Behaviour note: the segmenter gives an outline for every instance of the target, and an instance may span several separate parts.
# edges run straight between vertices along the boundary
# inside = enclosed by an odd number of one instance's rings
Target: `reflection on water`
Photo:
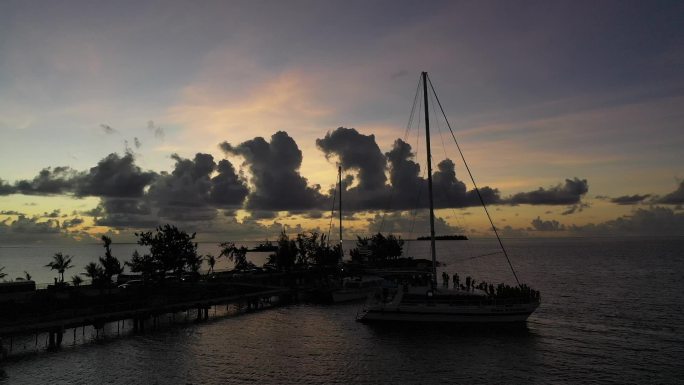
[[[561,383],[609,382],[618,383],[675,383],[684,376],[684,369],[680,362],[684,353],[683,284],[680,278],[684,272],[684,242],[680,240],[530,240],[508,241],[519,275],[542,291],[542,305],[523,328],[465,328],[458,326],[362,325],[354,321],[359,304],[327,306],[299,305],[219,318],[204,324],[185,322],[182,314],[157,331],[117,338],[116,328],[107,330],[107,337],[96,342],[69,346],[57,353],[41,352],[18,356],[3,364],[6,375],[1,384],[60,383],[201,383],[214,384],[255,382],[284,384],[317,383]],[[478,266],[477,259],[465,260],[469,253],[486,253],[492,248],[488,242],[461,243],[449,254],[440,254],[444,270],[492,281],[507,277],[506,266],[485,257]]]

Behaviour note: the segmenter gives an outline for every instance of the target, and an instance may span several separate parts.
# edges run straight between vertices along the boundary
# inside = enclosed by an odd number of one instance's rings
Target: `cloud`
[[[16,191],[15,187],[5,182],[4,180],[0,179],[0,196],[14,194]]]
[[[63,221],[62,222],[61,227],[64,229],[75,227],[84,223],[83,219],[79,217],[74,217],[76,218],[67,219]]]
[[[61,215],[61,211],[60,209],[56,209],[49,213],[47,212],[44,213],[42,217],[45,218],[59,218]]]
[[[197,153],[194,159],[186,159],[176,155],[171,156],[176,162],[174,169],[171,173],[162,173],[150,187],[146,198],[150,200],[154,206],[159,208],[158,215],[164,218],[182,221],[203,220],[215,218],[217,207],[240,207],[248,192],[245,181],[236,174],[232,164],[226,160],[220,161],[218,165],[214,162],[213,156],[209,154]],[[211,176],[217,171],[216,177]]]
[[[0,215],[17,216],[21,216],[26,215],[22,213],[14,210],[2,210],[1,212],[0,210]]]
[[[140,148],[142,145],[141,141],[136,137],[134,137],[134,145],[136,149],[140,149]]]
[[[76,196],[123,197],[141,197],[145,187],[151,183],[158,174],[150,171],[144,173],[135,163],[134,156],[129,152],[122,157],[115,153],[112,153],[100,161],[86,173],[84,173],[73,179],[76,185],[75,192]]]
[[[580,203],[573,205],[569,206],[566,210],[561,213],[561,215],[568,215],[573,214],[577,212],[582,212],[585,208],[589,208],[591,204],[587,203],[581,202]]]
[[[666,204],[680,204],[684,203],[684,181],[681,181],[677,189],[671,193],[668,194],[656,200],[657,203]]]
[[[318,147],[325,153],[326,157],[337,156],[345,170],[357,170],[358,184],[350,188],[351,180],[345,181],[345,190],[344,194],[347,208],[351,210],[403,210],[415,208],[425,208],[429,206],[427,180],[420,175],[420,166],[415,160],[415,156],[410,145],[400,139],[395,140],[391,150],[385,154],[381,153],[373,135],[362,135],[355,130],[340,127],[332,132],[328,132],[325,137],[316,141]],[[477,206],[481,204],[476,191],[466,189],[465,184],[456,178],[455,165],[451,160],[445,159],[438,164],[433,174],[433,193],[436,208]],[[488,187],[482,187],[480,193],[487,204],[495,204],[500,202],[498,190]],[[389,184],[387,184],[386,170],[389,170]]]
[[[407,238],[414,238],[429,234],[429,214],[425,212],[418,213],[414,213],[406,211],[396,211],[391,213],[377,214],[368,220],[367,227],[367,233],[377,233],[377,232],[398,234]],[[436,235],[444,235],[461,234],[465,232],[463,228],[451,225],[443,218],[435,216],[435,229]]]
[[[611,197],[610,202],[620,205],[632,205],[640,203],[652,195],[649,194],[641,195],[636,194],[634,195],[626,195],[618,197],[612,198]]]
[[[164,139],[165,133],[163,128],[154,124],[156,123],[150,119],[147,124],[147,129],[152,132],[157,139]]]
[[[555,220],[543,220],[538,217],[536,219],[532,220],[531,224],[533,229],[537,231],[561,231],[565,230],[565,226],[561,224]]]
[[[588,184],[586,179],[581,180],[576,177],[572,179],[566,179],[565,184],[552,187],[545,189],[541,187],[537,190],[529,192],[523,192],[515,194],[511,197],[505,199],[505,203],[514,204],[549,205],[569,205],[578,204],[580,200],[588,191]]]
[[[19,180],[10,190],[14,192],[29,195],[64,195],[73,194],[78,197],[92,196],[99,197],[138,197],[142,195],[144,190],[155,178],[157,174],[150,171],[144,172],[136,165],[133,154],[129,152],[122,157],[115,153],[111,153],[88,171],[80,172],[68,167],[48,167],[41,170],[39,174],[31,180]],[[0,184],[0,192],[3,188],[4,184]]]
[[[308,186],[308,180],[301,176],[299,171],[302,161],[302,153],[293,139],[285,131],[279,131],[272,135],[269,143],[263,137],[257,137],[234,146],[226,142],[220,143],[220,148],[226,153],[243,157],[245,166],[250,170],[253,188],[247,199],[246,208],[260,210],[302,210],[316,208],[320,206],[324,199],[320,192],[320,185]]]
[[[117,130],[106,124],[100,124],[100,128],[104,131],[105,134],[112,134],[117,133]]]
[[[640,208],[628,215],[612,220],[597,224],[589,224],[580,226],[572,225],[567,228],[574,232],[597,235],[640,235],[663,236],[681,236],[684,232],[684,213],[677,213],[671,208],[657,206],[646,209]]]
[[[324,153],[327,158],[335,155],[338,157],[342,167],[346,170],[356,170],[358,173],[358,189],[366,191],[372,191],[381,189],[384,187],[386,180],[385,170],[386,166],[386,160],[376,142],[374,135],[363,135],[353,128],[348,128],[340,127],[327,133],[324,138],[316,140],[316,144]]]
[[[71,243],[81,241],[94,241],[93,237],[82,231],[72,231],[70,225],[78,221],[70,220],[65,228],[57,219],[49,219],[41,222],[38,216],[30,217],[20,215],[14,220],[7,219],[0,222],[0,243],[8,244],[41,243]]]
[[[56,168],[47,167],[40,171],[38,175],[32,180],[24,180],[18,181],[15,185],[16,192],[28,195],[56,195],[69,193],[74,190],[74,183],[78,176],[78,172],[68,167],[54,167]]]

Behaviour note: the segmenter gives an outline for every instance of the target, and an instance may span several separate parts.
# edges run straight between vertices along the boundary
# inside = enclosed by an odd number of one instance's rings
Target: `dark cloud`
[[[110,126],[106,124],[100,124],[100,128],[102,129],[104,133],[109,134],[113,134],[117,132],[115,129]]]
[[[103,196],[99,206],[85,214],[94,216],[97,225],[121,228],[129,227],[136,228],[155,226],[160,222],[167,221],[187,222],[211,220],[217,216],[217,208],[240,208],[248,192],[246,182],[236,174],[233,166],[225,159],[216,164],[211,154],[197,153],[193,159],[186,159],[176,155],[171,155],[175,162],[174,169],[171,173],[149,174],[140,173],[140,169],[134,168],[129,160],[114,158],[114,162],[100,162],[105,164],[125,162],[126,166],[113,167],[117,170],[127,170],[128,178],[123,178],[131,187],[125,190],[137,192],[128,196]],[[92,180],[94,175],[99,175],[92,169],[90,175]],[[109,167],[100,167],[105,170]]]
[[[14,210],[2,210],[1,212],[0,210],[0,215],[6,215],[17,216],[21,216],[26,215],[22,213]]]
[[[414,213],[406,211],[397,211],[389,213],[377,214],[372,218],[368,220],[368,233],[378,233],[376,232],[399,234],[406,238],[415,238],[419,236],[429,235],[429,214],[426,212]],[[445,235],[462,234],[466,231],[460,227],[451,225],[443,218],[435,216],[435,229],[436,235]]]
[[[280,131],[272,135],[270,142],[261,137],[257,137],[234,146],[226,142],[221,143],[220,148],[228,154],[237,155],[244,158],[244,166],[248,167],[251,174],[251,182],[254,188],[248,196],[246,205],[247,209],[264,210],[302,210],[320,207],[324,199],[320,192],[320,186],[316,185],[310,187],[306,178],[302,177],[299,172],[302,161],[302,154],[294,140],[286,132]]]
[[[656,200],[657,203],[666,204],[680,204],[684,203],[684,181],[681,181],[677,189],[671,193],[664,196]]]
[[[62,221],[61,227],[64,229],[72,228],[81,224],[85,222],[84,221],[83,219],[79,217],[74,217],[76,218],[73,218]]]
[[[278,212],[276,211],[258,210],[254,210],[249,212],[249,216],[245,219],[250,220],[257,220],[274,219],[278,216]]]
[[[86,172],[79,172],[68,167],[45,168],[35,177],[31,180],[22,180],[15,183],[13,191],[28,195],[50,195],[73,194],[79,197],[91,196],[102,197],[138,197],[142,195],[144,189],[156,178],[156,173],[150,171],[144,172],[136,165],[134,157],[131,153],[127,153],[122,157],[113,152],[100,161],[97,165]]]
[[[411,150],[411,146],[399,138],[394,142],[392,150],[385,154],[389,165],[391,189],[389,200],[393,209],[427,208],[429,205],[427,180],[419,175],[420,167],[414,160],[415,155]],[[475,190],[468,191],[465,184],[456,178],[455,164],[449,159],[445,159],[438,163],[436,169],[432,174],[434,203],[435,208],[459,208],[481,205],[480,200]],[[498,204],[501,200],[498,190],[486,186],[479,189],[482,199],[488,204]]]
[[[150,187],[147,197],[155,207],[159,208],[158,215],[164,218],[182,221],[205,220],[214,218],[217,213],[213,203],[218,202],[223,206],[240,206],[247,193],[245,182],[235,174],[234,169],[228,161],[223,161],[218,175],[212,178],[212,174],[216,171],[218,167],[211,154],[197,153],[194,159],[186,159],[176,155],[171,156],[176,162],[174,169],[171,173],[162,173]]]
[[[74,190],[75,183],[80,173],[68,167],[57,167],[53,168],[49,167],[44,169],[32,180],[24,180],[18,181],[15,185],[16,192],[28,195],[54,195],[70,193]]]
[[[543,220],[538,217],[536,219],[532,220],[531,224],[533,229],[537,231],[564,231],[566,227],[555,220]]]
[[[573,214],[577,212],[582,212],[585,208],[589,208],[590,204],[582,202],[579,203],[574,205],[569,206],[566,210],[565,210],[560,214],[563,215],[569,215]]]
[[[59,222],[54,219],[39,222],[37,217],[28,217],[23,215],[12,221],[6,221],[0,222],[4,224],[5,228],[5,231],[11,231],[17,233],[58,233],[60,230]]]
[[[572,178],[574,179],[566,179],[565,184],[552,187],[545,189],[540,187],[538,190],[527,192],[518,193],[505,200],[504,203],[515,204],[546,205],[572,205],[580,203],[580,199],[588,192],[588,184],[586,179]]]
[[[61,215],[61,211],[60,209],[56,209],[49,213],[47,212],[44,213],[42,217],[45,218],[59,218]]]
[[[0,196],[13,194],[16,192],[16,188],[5,182],[4,180],[0,179]]]
[[[241,206],[242,202],[249,192],[248,188],[244,179],[236,173],[234,166],[227,160],[224,159],[218,162],[216,167],[217,175],[211,179],[212,186],[209,197],[209,201],[216,205],[230,207]]]
[[[641,235],[664,236],[681,236],[684,232],[684,213],[677,213],[670,208],[657,206],[646,209],[638,209],[630,214],[616,219],[597,224],[591,224],[580,226],[571,225],[568,229],[575,232],[596,235],[606,234],[607,235]]]
[[[115,153],[110,154],[99,162],[87,172],[74,179],[76,183],[75,195],[80,196],[121,197],[139,197],[143,195],[144,188],[154,180],[157,174],[151,171],[143,172],[140,167],[136,166],[134,157],[130,152],[121,157]]]
[[[95,225],[100,226],[105,226],[120,230],[133,229],[153,228],[161,224],[157,217],[153,217],[119,214],[114,214],[108,213],[107,215],[100,218],[95,218]]]
[[[154,121],[150,120],[147,124],[147,129],[152,132],[153,132],[154,136],[159,139],[163,139],[165,135],[164,129],[162,127],[155,125]]]
[[[385,186],[386,178],[385,174],[386,160],[376,142],[374,135],[365,135],[361,134],[353,128],[349,129],[344,127],[340,127],[330,132],[328,132],[324,138],[316,140],[316,144],[324,153],[328,158],[334,155],[338,157],[342,167],[346,170],[354,170],[358,172],[358,177],[359,181],[358,188],[365,191],[382,190]]]
[[[650,194],[640,195],[636,194],[634,195],[627,195],[614,198],[610,198],[610,202],[620,205],[632,205],[640,203],[646,199],[647,198],[651,196]]]

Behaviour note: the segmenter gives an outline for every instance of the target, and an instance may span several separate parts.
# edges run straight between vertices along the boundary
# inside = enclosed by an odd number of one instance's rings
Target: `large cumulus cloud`
[[[245,181],[237,175],[232,165],[226,160],[216,163],[210,154],[197,153],[193,159],[185,159],[177,155],[171,156],[176,162],[173,172],[161,174],[150,187],[147,197],[159,210],[158,215],[163,218],[182,221],[211,219],[216,217],[216,207],[240,207],[248,191]],[[213,172],[217,172],[216,176],[212,176]]]
[[[358,172],[358,185],[345,189],[346,207],[352,210],[404,210],[414,208],[427,208],[429,204],[427,180],[421,171],[410,145],[401,139],[395,141],[390,151],[384,154],[381,153],[373,135],[363,135],[352,129],[341,127],[326,134],[324,138],[317,140],[317,144],[327,157],[337,156],[343,168]],[[457,179],[453,161],[446,159],[438,163],[433,173],[433,181],[434,203],[436,208],[455,208],[479,205],[480,201],[475,190],[468,190],[463,182]],[[498,190],[486,186],[480,189],[480,193],[487,204],[495,204],[501,201]],[[389,185],[385,174],[385,169],[389,174]]]
[[[262,210],[302,210],[319,208],[325,200],[321,193],[319,185],[309,186],[307,179],[300,175],[299,170],[302,163],[302,153],[294,140],[286,132],[280,131],[271,136],[269,143],[263,137],[257,137],[234,146],[227,142],[220,143],[220,148],[228,154],[241,156],[244,160],[244,166],[248,168],[251,174],[252,191],[248,195],[246,205],[247,209]]]
[[[122,157],[114,152],[98,162],[97,166],[93,167],[86,173],[81,174],[73,180],[76,195],[81,196],[118,197],[139,197],[143,195],[144,188],[152,182],[157,175],[155,172],[147,171],[142,171],[140,167],[136,166],[133,154],[127,153]]]
[[[385,172],[386,164],[386,160],[375,140],[375,135],[363,135],[353,128],[338,127],[337,129],[327,133],[324,138],[316,139],[316,144],[324,153],[328,157],[334,155],[338,156],[340,162],[342,167],[347,170],[354,170],[358,172],[358,189],[366,191],[372,191],[381,189],[385,186],[386,178]]]

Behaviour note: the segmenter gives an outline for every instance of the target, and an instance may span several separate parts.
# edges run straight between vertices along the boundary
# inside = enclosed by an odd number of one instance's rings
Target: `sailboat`
[[[430,223],[430,234],[432,265],[431,272],[425,276],[415,275],[397,278],[398,284],[392,289],[384,288],[371,297],[357,317],[358,322],[386,322],[390,321],[456,323],[523,323],[540,305],[540,293],[520,283],[491,219],[466,162],[466,167],[504,254],[518,285],[512,288],[507,286],[500,285],[500,290],[461,289],[457,287],[451,289],[437,286],[436,275],[437,264],[435,242],[433,190],[430,139],[430,127],[428,101],[428,72],[422,72],[421,77],[423,96],[426,137],[427,169]],[[439,102],[434,87],[430,84],[435,99]],[[440,102],[439,107],[446,118]]]

